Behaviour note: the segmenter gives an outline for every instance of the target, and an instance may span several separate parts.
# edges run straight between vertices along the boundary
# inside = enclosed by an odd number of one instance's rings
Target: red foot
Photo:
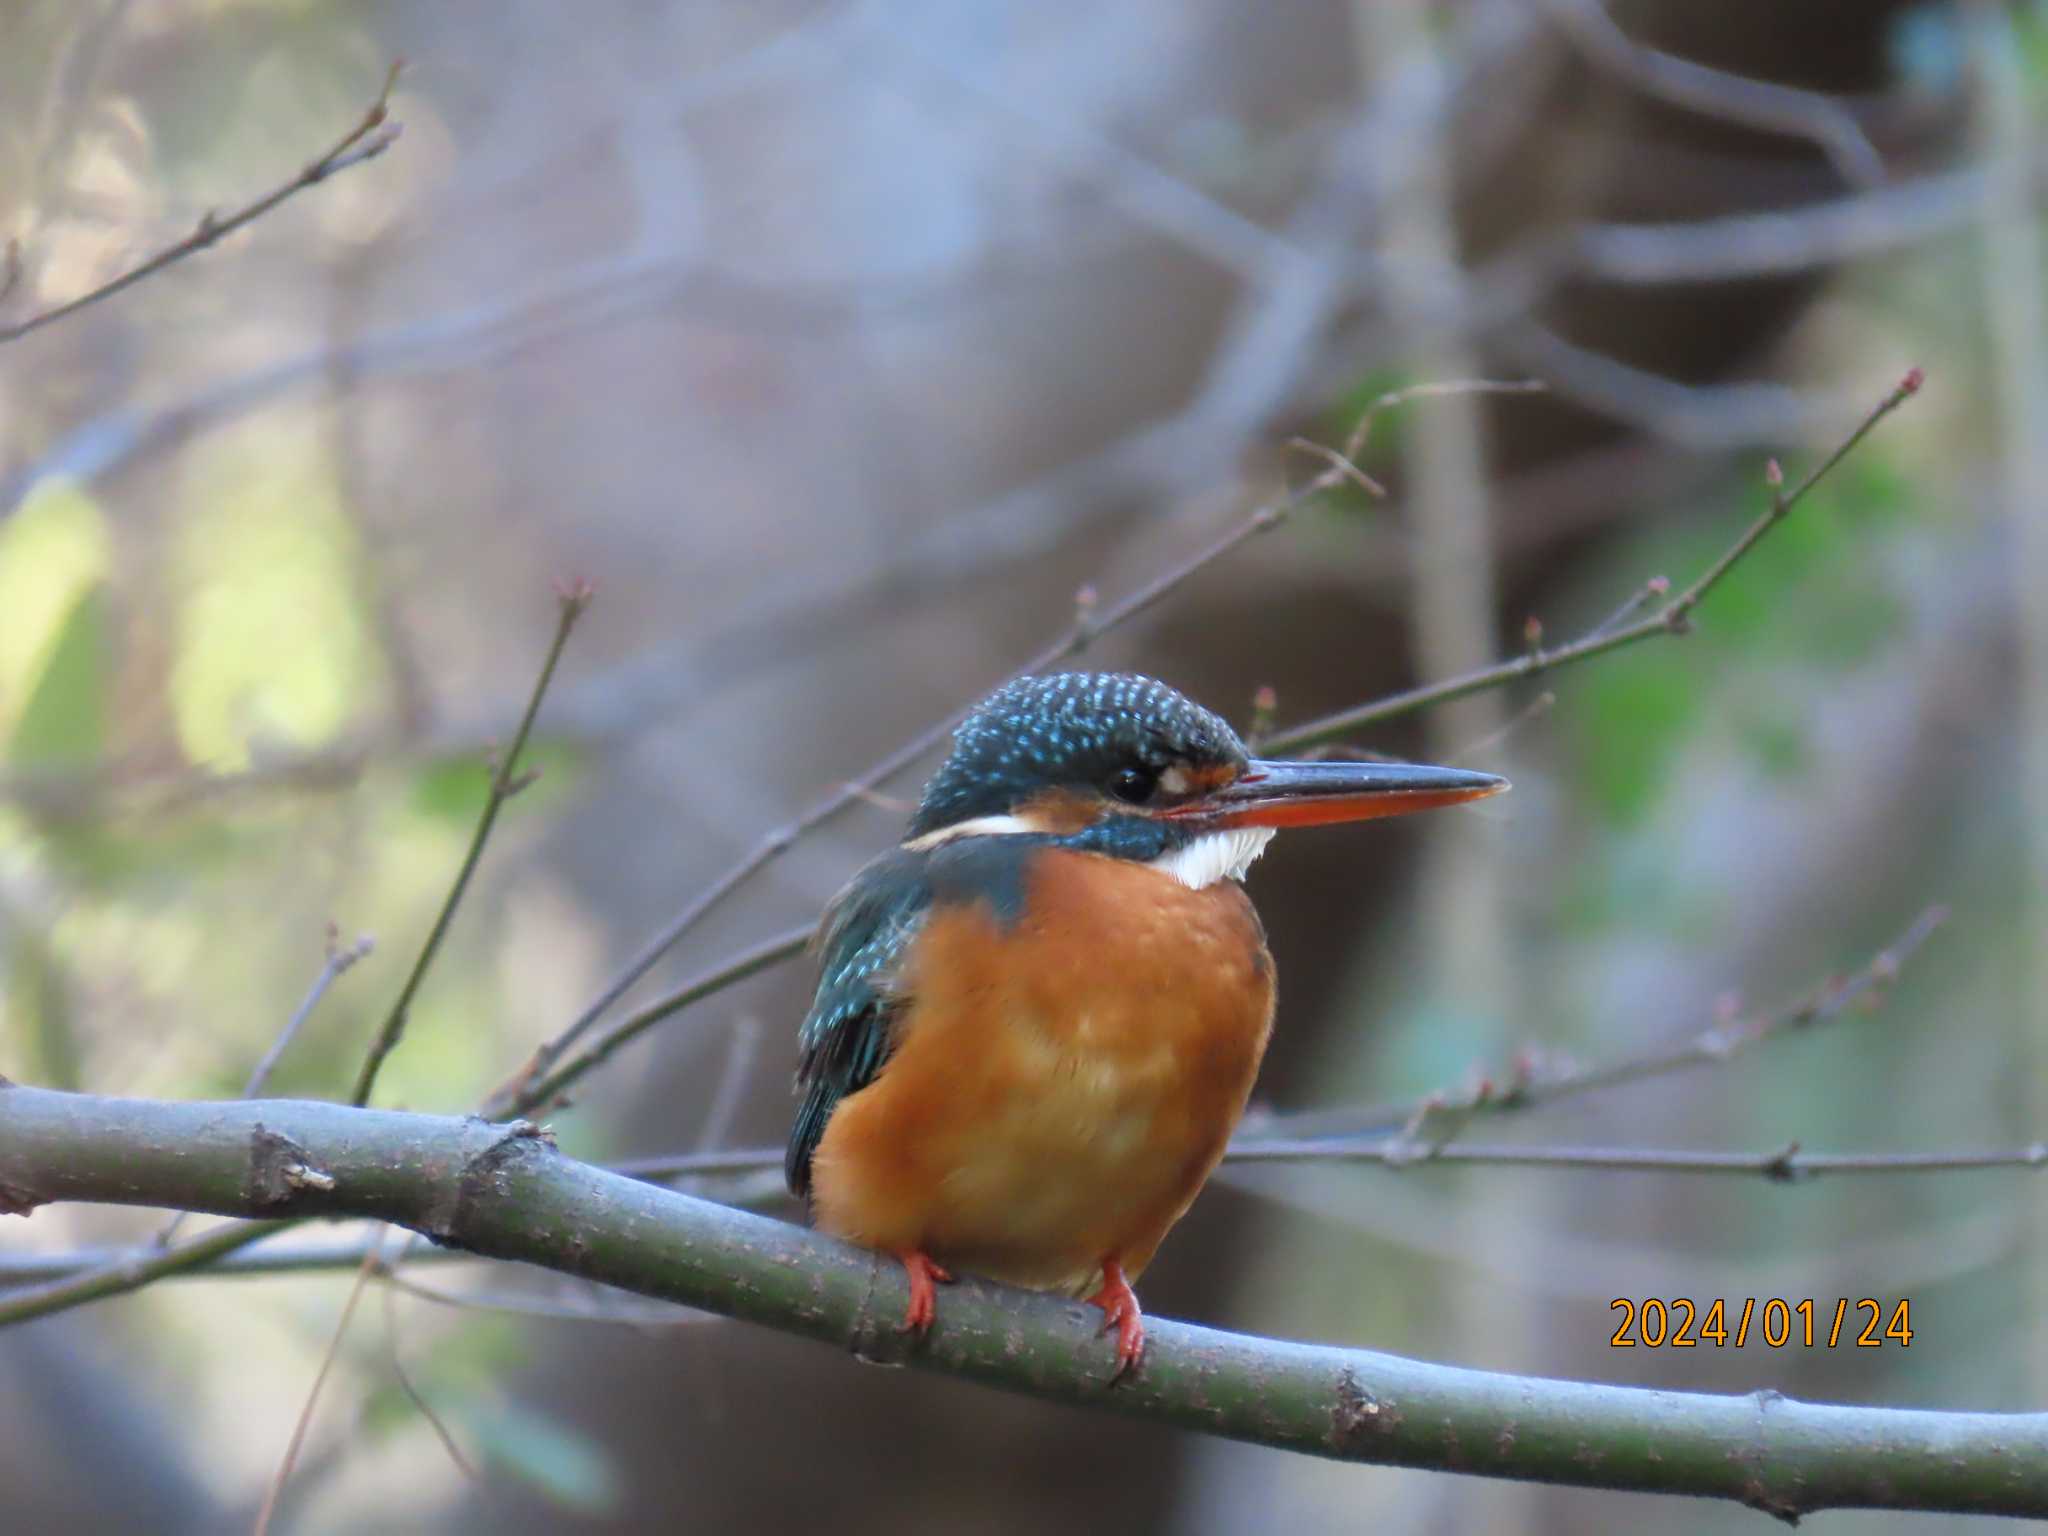
[[[932,1326],[936,1315],[936,1296],[935,1283],[951,1283],[954,1277],[949,1271],[937,1265],[923,1251],[911,1251],[898,1255],[906,1270],[910,1291],[910,1298],[904,1320],[897,1331],[923,1334]]]
[[[1117,1331],[1117,1367],[1111,1378],[1112,1384],[1138,1364],[1144,1350],[1144,1331],[1142,1314],[1137,1297],[1129,1285],[1117,1260],[1111,1257],[1103,1262],[1103,1286],[1087,1302],[1102,1309],[1105,1315],[1102,1331],[1106,1332],[1113,1326]]]

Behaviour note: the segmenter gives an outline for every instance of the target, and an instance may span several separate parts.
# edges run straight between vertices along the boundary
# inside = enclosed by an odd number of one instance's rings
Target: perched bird
[[[949,757],[926,786],[902,845],[866,866],[831,904],[820,931],[821,981],[800,1033],[799,1106],[787,1149],[786,1178],[824,1231],[899,1258],[910,1280],[905,1330],[929,1329],[940,1283],[957,1267],[1021,1286],[1087,1296],[1117,1333],[1117,1375],[1139,1360],[1144,1324],[1132,1284],[1215,1168],[1244,1109],[1271,1030],[1275,978],[1261,923],[1239,882],[1277,829],[1387,816],[1474,800],[1508,787],[1492,774],[1406,764],[1257,761],[1226,722],[1161,682],[1135,675],[1070,673],[1020,679],[993,693],[958,727]]]

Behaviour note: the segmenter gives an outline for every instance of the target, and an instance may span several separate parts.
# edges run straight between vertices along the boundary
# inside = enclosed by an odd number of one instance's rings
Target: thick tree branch
[[[16,1210],[59,1199],[173,1206],[249,1217],[372,1216],[480,1254],[531,1263],[1000,1388],[1325,1457],[1502,1477],[1739,1500],[1785,1519],[1825,1507],[1888,1507],[2048,1516],[2048,1415],[1967,1414],[1809,1405],[1768,1391],[1726,1398],[1503,1376],[1364,1351],[1252,1338],[1155,1320],[1142,1369],[1111,1388],[1108,1352],[1083,1305],[966,1280],[949,1290],[932,1335],[917,1344],[894,1329],[904,1301],[895,1265],[812,1232],[655,1188],[561,1156],[537,1128],[292,1101],[181,1103],[106,1098],[11,1086],[0,1090],[0,1182]]]

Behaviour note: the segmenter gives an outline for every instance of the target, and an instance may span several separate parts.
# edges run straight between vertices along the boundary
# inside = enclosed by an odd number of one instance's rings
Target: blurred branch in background
[[[1831,97],[1715,69],[1638,44],[1615,23],[1601,0],[1543,0],[1541,7],[1591,62],[1623,76],[1649,93],[1686,110],[1747,127],[1810,140],[1825,151],[1839,173],[1854,185],[1871,186],[1884,180],[1883,162],[1851,110]]]
[[[2005,7],[1974,0],[1966,7],[1972,59],[1984,86],[1977,127],[1994,204],[1983,233],[1981,274],[1990,358],[1996,381],[1997,420],[1994,425],[1999,493],[2016,536],[2012,570],[2018,653],[2017,718],[2024,869],[2020,922],[2030,934],[2022,1007],[2012,1020],[2012,1038],[2030,1115],[2048,1116],[2048,896],[2048,605],[2042,598],[2048,575],[2048,336],[2043,287],[2048,281],[2048,257],[2032,192],[2048,164],[2029,94],[2023,43]],[[2033,1386],[2048,1382],[2048,1336],[2035,1328],[2027,1355]],[[2048,1266],[2048,1231],[2036,1202],[2032,1274],[2037,1284]]]
[[[377,158],[397,141],[403,125],[389,119],[389,100],[403,65],[394,61],[387,72],[381,92],[362,117],[336,144],[278,187],[226,215],[209,210],[188,235],[83,295],[17,322],[0,325],[0,345],[12,342],[112,297],[205,250],[273,211],[292,197],[342,171]],[[0,300],[13,291],[20,274],[19,245],[11,240],[7,247],[5,281],[0,284]]]
[[[23,1200],[82,1199],[180,1206],[225,1214],[372,1215],[491,1257],[517,1259],[818,1339],[863,1356],[912,1364],[1002,1388],[1316,1455],[1504,1477],[1734,1499],[1789,1520],[1819,1508],[1860,1506],[2048,1516],[2048,1414],[1965,1414],[1813,1406],[1770,1392],[1723,1398],[1492,1375],[1359,1351],[1249,1338],[1168,1322],[1153,1323],[1146,1360],[1125,1386],[1109,1387],[1105,1348],[1072,1303],[965,1279],[950,1291],[941,1321],[915,1345],[892,1327],[902,1301],[886,1260],[806,1230],[620,1178],[561,1156],[535,1128],[301,1102],[181,1104],[99,1098],[8,1086],[0,1122],[0,1176]],[[289,1183],[271,1174],[288,1165],[317,1166],[333,1187]]]

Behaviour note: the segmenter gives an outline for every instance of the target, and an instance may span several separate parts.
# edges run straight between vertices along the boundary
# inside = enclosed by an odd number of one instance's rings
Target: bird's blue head
[[[1251,759],[1241,739],[1223,719],[1161,682],[1135,674],[1071,672],[1013,680],[977,706],[956,731],[951,754],[927,785],[908,832],[913,839],[989,818],[1035,816],[1049,829],[1072,830],[1120,810],[1156,809],[1239,777]]]
[[[1118,673],[1063,673],[1015,680],[985,699],[958,728],[950,756],[927,784],[906,836],[909,847],[929,846],[963,836],[1018,835],[1050,837],[1085,850],[1156,862],[1194,885],[1241,872],[1276,828],[1386,816],[1479,798],[1507,787],[1502,778],[1464,770],[1389,763],[1267,761],[1253,758],[1226,721],[1154,678]]]

